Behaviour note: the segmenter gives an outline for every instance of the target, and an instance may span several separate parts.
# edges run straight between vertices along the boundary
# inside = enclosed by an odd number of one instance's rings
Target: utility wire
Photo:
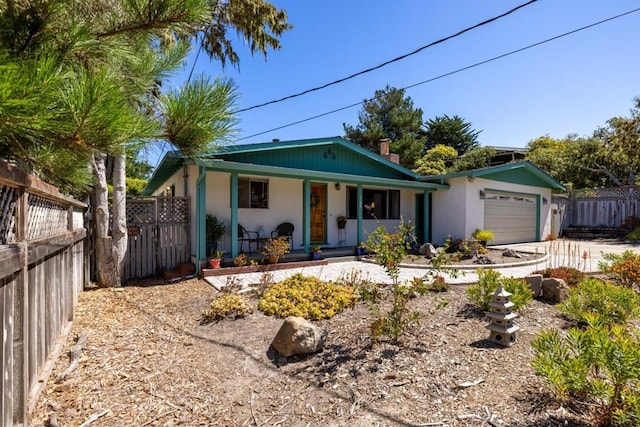
[[[459,31],[453,34],[435,41],[426,45],[420,47],[408,53],[384,62],[380,64],[355,73],[348,76],[304,91],[256,105],[234,111],[233,113],[239,113],[277,103],[294,98],[335,85],[384,67],[390,64],[400,61],[418,53],[426,49],[457,37],[465,33],[493,22],[498,20],[534,3],[539,0],[531,0],[526,3],[520,5],[506,12]]]
[[[403,90],[409,89],[447,77],[497,60],[501,59],[556,40],[597,26],[631,14],[640,11],[640,7],[614,16],[558,35],[535,43],[470,65],[452,71],[399,89]],[[278,127],[237,139],[234,142],[240,141],[289,127],[325,116],[357,106],[361,105],[377,98],[368,99],[310,117],[283,125]]]

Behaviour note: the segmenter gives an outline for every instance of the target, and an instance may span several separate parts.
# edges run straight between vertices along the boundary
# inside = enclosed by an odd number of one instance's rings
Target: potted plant
[[[217,243],[224,234],[226,230],[225,224],[221,221],[218,220],[216,216],[207,213],[205,224],[206,250],[209,252],[217,250]]]
[[[321,259],[321,247],[318,245],[316,245],[311,248],[311,259],[313,260],[317,260]]]
[[[269,238],[263,246],[262,251],[263,258],[267,263],[272,264],[277,263],[280,258],[285,256],[285,254],[289,253],[289,244],[288,240],[286,236],[282,236],[277,238]]]
[[[361,242],[357,245],[356,250],[358,256],[362,256],[365,255],[366,247],[366,246],[365,242]]]
[[[494,233],[488,230],[486,230],[476,229],[472,235],[473,238],[479,241],[482,246],[486,247],[487,242],[493,240],[494,238]]]
[[[224,251],[216,250],[211,249],[211,255],[209,261],[209,263],[210,267],[215,269],[220,267],[221,262]]]

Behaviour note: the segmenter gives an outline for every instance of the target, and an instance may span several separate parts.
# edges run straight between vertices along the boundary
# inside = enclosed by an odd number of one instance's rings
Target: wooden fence
[[[124,280],[149,277],[174,268],[180,263],[189,262],[191,256],[189,215],[189,198],[175,197],[129,197],[127,202],[128,250],[125,260],[124,275]]]
[[[597,227],[620,228],[624,220],[629,217],[638,217],[640,213],[640,187],[628,186],[589,190],[581,190],[571,193],[568,205],[568,221],[571,226],[576,227]]]
[[[62,195],[53,187],[19,170],[10,164],[0,161],[0,321],[3,332],[2,353],[0,359],[1,367],[0,426],[7,427],[17,424],[27,424],[27,412],[33,409],[40,391],[44,385],[56,353],[59,352],[69,330],[78,296],[84,286],[84,239],[86,235],[83,218],[86,205]]]

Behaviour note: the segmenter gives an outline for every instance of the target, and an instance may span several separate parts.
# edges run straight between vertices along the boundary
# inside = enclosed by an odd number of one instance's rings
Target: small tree
[[[392,280],[391,291],[391,308],[383,314],[381,307],[383,295],[377,284],[371,284],[360,288],[361,297],[370,304],[370,309],[375,318],[371,326],[371,333],[374,339],[381,335],[385,335],[391,338],[396,343],[408,325],[418,322],[421,316],[419,312],[409,310],[407,306],[409,299],[416,295],[423,295],[430,291],[430,282],[419,277],[409,282],[401,283],[399,279],[401,262],[406,255],[409,248],[407,236],[412,234],[413,226],[407,226],[401,221],[397,230],[393,232],[388,232],[382,223],[370,234],[366,244],[367,249],[372,253],[377,264],[383,267]],[[446,300],[437,306],[440,308],[447,304]]]

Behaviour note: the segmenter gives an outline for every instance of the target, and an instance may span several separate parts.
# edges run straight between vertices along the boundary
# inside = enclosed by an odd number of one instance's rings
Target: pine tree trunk
[[[113,183],[113,210],[112,208],[113,221],[112,230],[113,254],[116,271],[117,285],[113,286],[121,286],[121,282],[123,277],[124,263],[124,259],[126,254],[128,241],[127,236],[126,207],[126,158],[124,153],[114,158]]]
[[[106,173],[106,154],[99,153],[95,155],[93,164],[96,177],[96,183],[94,188],[95,200],[95,207],[96,233],[95,237],[96,251],[96,265],[97,281],[100,286],[111,287],[121,286],[120,271],[117,260],[114,256],[114,247],[112,239],[109,233],[109,216],[108,195]]]

